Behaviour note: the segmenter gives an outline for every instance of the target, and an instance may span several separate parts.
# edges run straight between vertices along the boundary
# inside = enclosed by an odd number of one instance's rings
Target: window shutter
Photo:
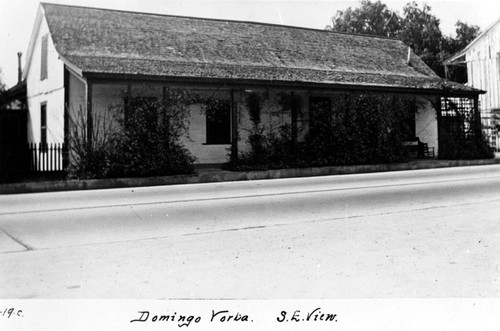
[[[42,80],[46,79],[48,77],[47,72],[48,51],[48,35],[44,35],[41,40],[41,60],[40,79]]]

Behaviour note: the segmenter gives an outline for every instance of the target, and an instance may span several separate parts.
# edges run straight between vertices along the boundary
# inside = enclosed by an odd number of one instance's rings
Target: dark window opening
[[[47,107],[46,103],[42,103],[44,104],[41,104],[40,113],[40,121],[41,133],[40,137],[41,147],[42,149],[46,149],[47,145]]]
[[[231,124],[230,103],[227,101],[219,101],[206,107],[206,144],[231,144]]]
[[[48,63],[48,35],[46,35],[42,37],[41,42],[41,62],[40,75],[40,79],[43,80],[47,78],[48,76],[48,67],[47,69]]]

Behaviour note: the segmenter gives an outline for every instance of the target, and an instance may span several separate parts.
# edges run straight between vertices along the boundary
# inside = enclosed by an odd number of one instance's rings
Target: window
[[[48,35],[46,35],[42,37],[41,42],[41,62],[40,75],[40,79],[43,80],[47,78],[48,76],[47,70],[48,52]]]
[[[40,140],[42,147],[46,147],[47,143],[47,107],[46,103],[42,103],[41,105],[40,118],[40,123],[41,131]]]
[[[231,126],[230,101],[219,101],[212,104],[207,105],[206,112],[206,144],[231,144]]]

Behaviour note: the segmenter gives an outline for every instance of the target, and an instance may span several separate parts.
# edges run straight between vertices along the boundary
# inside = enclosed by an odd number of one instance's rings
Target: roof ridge
[[[344,32],[322,29],[306,27],[264,22],[249,21],[229,19],[210,18],[190,16],[147,12],[143,12],[119,9],[102,8],[85,6],[79,5],[59,4],[47,2],[40,2],[40,5],[44,5],[76,8],[98,10],[104,11],[124,13],[146,15],[152,16],[167,17],[210,21],[219,22],[226,22],[244,24],[260,25],[286,28],[312,31],[324,33],[338,34],[342,35],[355,36],[370,38],[387,39],[387,40],[402,41],[398,38],[385,36],[354,33]]]

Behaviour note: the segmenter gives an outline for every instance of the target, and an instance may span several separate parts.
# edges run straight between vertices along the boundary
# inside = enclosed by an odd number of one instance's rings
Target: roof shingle
[[[332,84],[350,84],[425,89],[450,89],[469,91],[474,90],[461,85],[443,81],[419,58],[412,53],[411,65],[407,65],[407,46],[399,40],[386,38],[347,34],[302,28],[256,23],[205,19],[119,11],[42,3],[56,49],[66,59],[86,73],[132,74],[175,77],[189,77],[235,79]]]

